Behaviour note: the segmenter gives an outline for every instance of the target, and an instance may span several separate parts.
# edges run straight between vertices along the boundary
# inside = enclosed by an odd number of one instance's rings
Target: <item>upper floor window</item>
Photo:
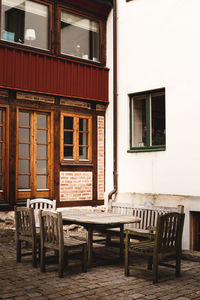
[[[100,61],[100,33],[99,22],[86,18],[87,17],[77,15],[61,10],[60,30],[61,40],[61,53],[93,61],[98,62]]]
[[[139,93],[130,95],[130,107],[131,115],[130,113],[131,129],[131,135],[130,139],[131,143],[131,150],[141,151],[156,150],[165,150],[165,93],[164,89],[147,92]]]
[[[78,115],[74,114],[62,113],[61,116],[61,161],[84,162],[91,162],[92,158],[92,116],[86,115]]]
[[[21,44],[42,49],[49,49],[49,43],[48,36],[49,28],[48,30],[49,22],[49,9],[48,5],[46,5],[31,1],[27,0],[2,0],[1,19],[1,39],[7,41]]]

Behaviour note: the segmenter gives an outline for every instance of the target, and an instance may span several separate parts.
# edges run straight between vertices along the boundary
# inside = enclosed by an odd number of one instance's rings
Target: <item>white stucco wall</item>
[[[199,118],[200,104],[199,88],[200,52],[200,20],[199,16],[200,6],[200,0],[133,0],[129,2],[118,0],[118,7],[118,200],[129,199],[134,199],[135,194],[143,194],[144,200],[148,198],[145,193],[156,195],[167,195],[173,205],[185,203],[186,213],[184,247],[189,248],[189,210],[200,210],[200,186],[199,182],[200,172],[200,142],[199,138],[200,126]],[[129,146],[129,107],[128,94],[165,87],[166,95],[166,150],[158,152],[134,153],[127,153]],[[106,114],[106,191],[112,190],[112,178],[113,178],[111,161],[112,155],[112,133],[110,129],[112,121],[112,96],[110,95],[111,103],[108,107]],[[112,22],[108,20],[108,35],[110,35]],[[156,204],[166,205],[159,197]],[[108,54],[110,50],[111,44],[108,38]],[[109,57],[107,66],[112,67]],[[112,81],[110,81],[110,94],[112,90]],[[181,195],[176,198],[172,195]],[[112,75],[112,68],[109,74]]]

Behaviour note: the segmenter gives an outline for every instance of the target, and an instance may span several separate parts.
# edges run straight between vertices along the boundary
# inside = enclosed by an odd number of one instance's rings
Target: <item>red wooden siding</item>
[[[0,46],[0,87],[10,88],[18,90],[29,91],[54,95],[99,101],[108,102],[108,69],[101,67],[86,64],[55,57],[50,55],[37,53],[24,50]]]

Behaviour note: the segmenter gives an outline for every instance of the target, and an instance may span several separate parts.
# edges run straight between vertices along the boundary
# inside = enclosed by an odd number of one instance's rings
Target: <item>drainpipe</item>
[[[117,0],[113,0],[113,176],[114,188],[108,195],[108,200],[112,199],[112,196],[117,192],[118,186],[118,182],[117,161],[117,115],[118,111],[117,106],[117,59]]]

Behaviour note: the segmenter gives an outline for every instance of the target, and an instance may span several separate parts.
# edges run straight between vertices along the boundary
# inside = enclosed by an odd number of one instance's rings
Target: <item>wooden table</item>
[[[124,248],[124,233],[123,235],[124,228],[124,224],[141,222],[140,221],[140,219],[132,216],[122,215],[107,213],[103,212],[71,213],[63,209],[62,214],[63,223],[64,225],[71,224],[77,224],[82,226],[86,229],[88,233],[87,237],[88,251],[88,266],[91,266],[92,262],[93,237],[93,231],[98,231],[98,228],[104,229],[111,228],[120,228],[120,257],[122,260]]]

